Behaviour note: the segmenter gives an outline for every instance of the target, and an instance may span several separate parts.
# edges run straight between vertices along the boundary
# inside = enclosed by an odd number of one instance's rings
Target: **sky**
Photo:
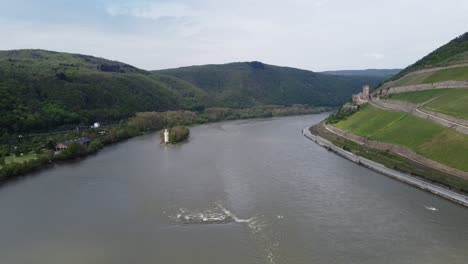
[[[468,30],[468,0],[237,0],[39,0],[0,0],[0,50],[23,49],[42,49],[91,55],[124,62],[143,69],[152,70],[202,64],[216,64],[243,61],[260,61],[270,64],[300,68],[314,71],[375,68],[403,68]]]

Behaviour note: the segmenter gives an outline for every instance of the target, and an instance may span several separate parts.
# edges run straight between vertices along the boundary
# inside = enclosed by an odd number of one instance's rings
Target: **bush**
[[[91,153],[95,153],[97,152],[104,147],[103,143],[98,139],[93,140],[89,145],[88,148],[88,152]]]

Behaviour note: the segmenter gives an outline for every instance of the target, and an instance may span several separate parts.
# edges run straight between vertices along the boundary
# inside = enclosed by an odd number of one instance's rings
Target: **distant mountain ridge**
[[[327,71],[321,72],[319,73],[335,75],[350,76],[376,76],[389,78],[397,74],[402,70],[400,69],[366,69],[362,70],[345,70]]]
[[[295,104],[304,104],[326,106],[336,106],[348,100],[350,93],[356,92],[365,84],[375,86],[386,78],[379,76],[336,76],[288,67],[275,66],[256,61],[251,62],[242,62],[214,65],[208,65],[194,66],[163,70],[153,71],[155,73],[172,76],[186,81],[198,87],[206,92],[217,101],[229,107],[249,107],[264,104],[280,104],[284,105]]]

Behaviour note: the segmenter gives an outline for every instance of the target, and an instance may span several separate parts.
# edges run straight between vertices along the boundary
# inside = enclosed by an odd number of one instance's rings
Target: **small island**
[[[186,140],[189,136],[190,132],[188,128],[184,126],[177,126],[168,129],[164,129],[160,134],[162,144],[163,143],[168,144],[172,144],[180,142]]]

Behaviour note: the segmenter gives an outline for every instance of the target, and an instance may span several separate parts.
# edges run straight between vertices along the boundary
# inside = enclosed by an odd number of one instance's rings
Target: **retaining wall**
[[[336,146],[329,141],[317,135],[312,134],[308,128],[304,128],[302,133],[306,137],[310,139],[320,145],[326,148],[343,157],[368,168],[406,183],[416,187],[432,193],[457,203],[468,207],[468,197],[465,195],[451,191],[442,187],[426,182],[425,181],[400,172],[387,168],[381,164],[377,163],[344,150]]]

